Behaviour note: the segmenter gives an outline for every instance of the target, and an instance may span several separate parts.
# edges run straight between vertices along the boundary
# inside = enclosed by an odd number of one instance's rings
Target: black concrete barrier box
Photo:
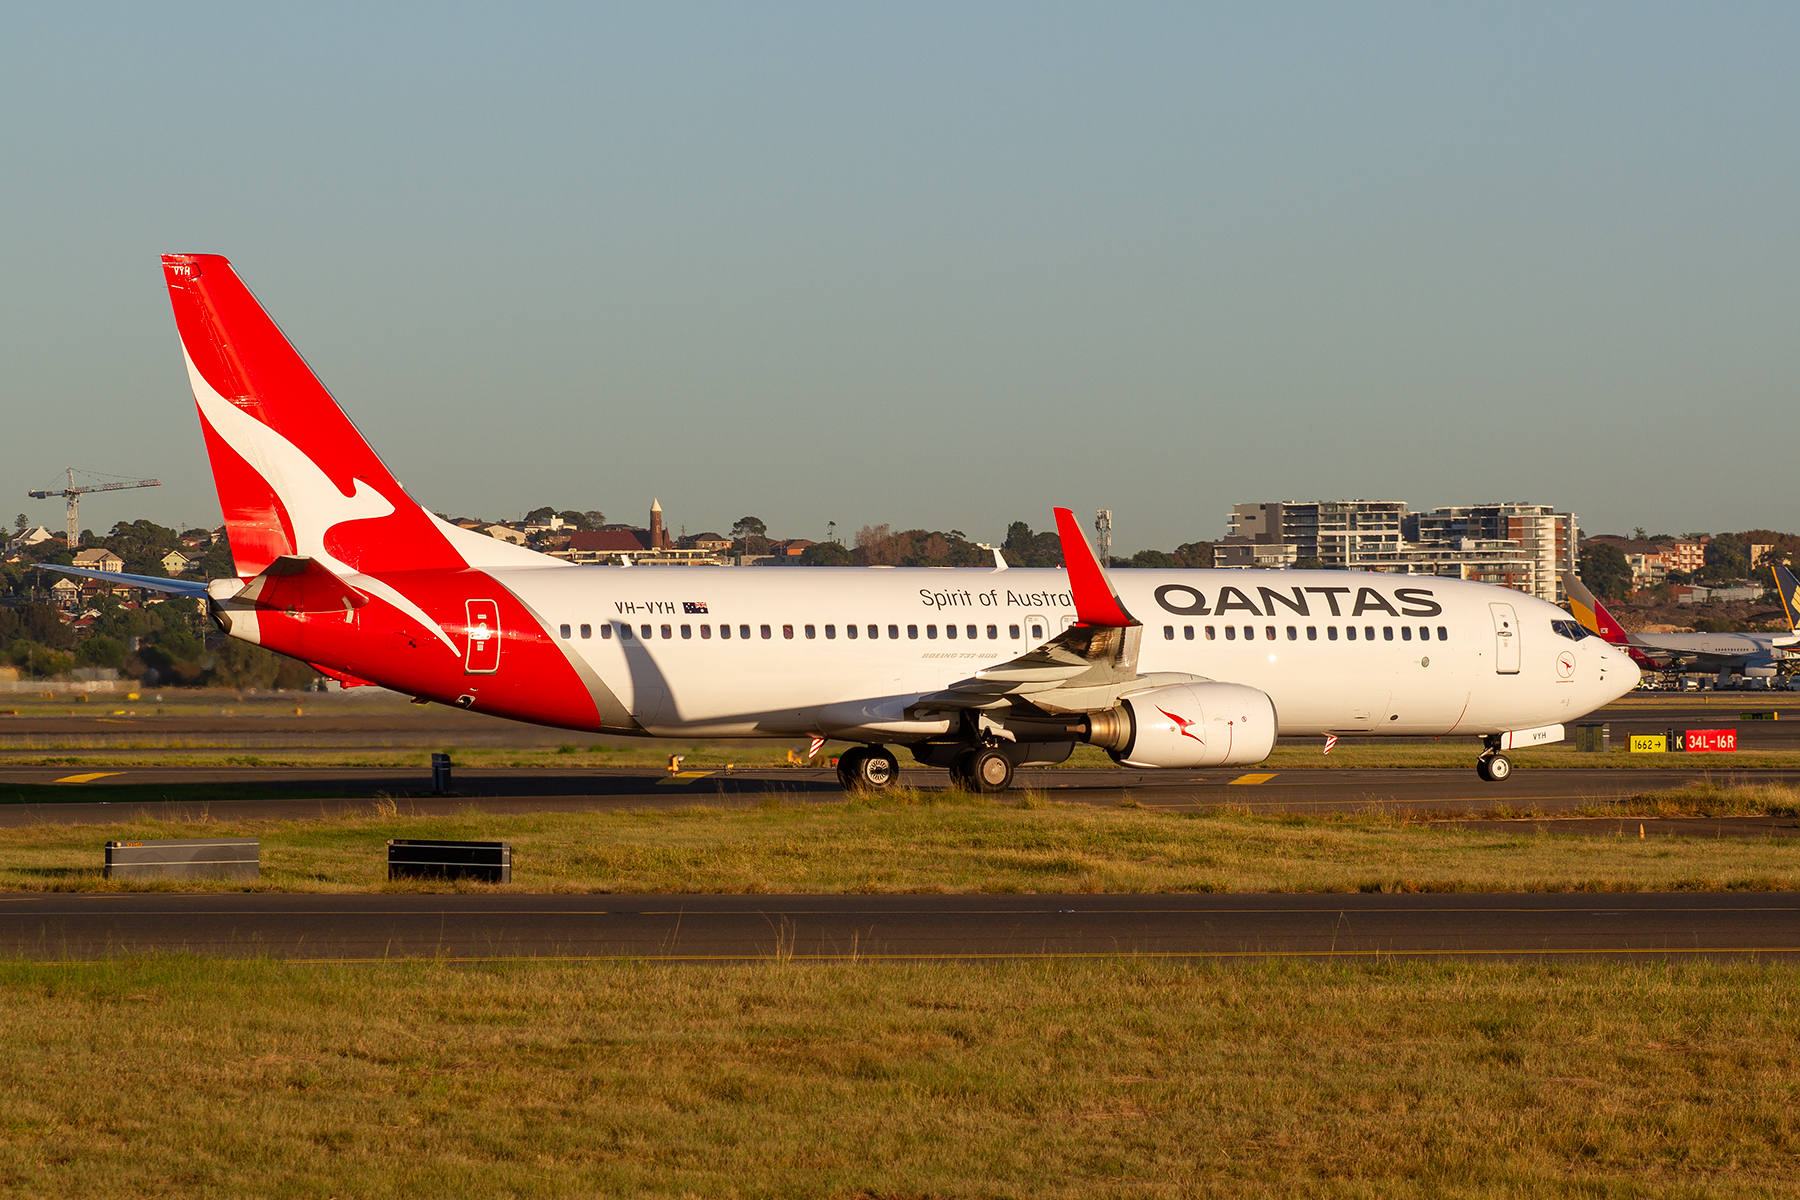
[[[471,879],[488,882],[509,883],[511,878],[511,844],[503,841],[491,842],[415,840],[395,839],[388,842],[389,880],[405,878]]]
[[[202,839],[172,839],[107,842],[105,848],[105,876],[110,879],[145,880],[174,879],[201,879],[260,880],[260,839],[219,837]]]

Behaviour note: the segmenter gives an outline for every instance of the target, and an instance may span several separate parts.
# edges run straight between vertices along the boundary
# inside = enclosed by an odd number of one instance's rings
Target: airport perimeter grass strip
[[[756,807],[512,814],[408,815],[401,800],[358,812],[306,820],[153,820],[139,812],[97,825],[40,824],[0,830],[0,890],[180,890],[329,892],[479,890],[492,885],[386,881],[386,841],[391,838],[506,840],[513,846],[513,891],[587,893],[1024,893],[1800,890],[1800,838],[1635,837],[1624,829],[1607,836],[1548,835],[1530,821],[1513,830],[1470,829],[1389,813],[1299,816],[1052,804],[1034,792],[1000,801],[958,792],[901,792],[879,797],[793,804],[773,795]],[[101,877],[104,841],[218,835],[261,838],[261,883],[124,884]],[[1742,795],[1729,789],[1663,794],[1645,807],[1740,812],[1797,811],[1795,791],[1779,787]],[[1629,815],[1629,806],[1611,806],[1607,816]]]
[[[765,963],[751,966],[383,963],[344,967],[168,957],[61,966],[0,962],[0,1185],[13,1195],[404,1196],[1184,1197],[1199,1194],[1347,1196],[1791,1196],[1800,1138],[1800,967],[1785,964],[1183,963],[1125,960],[1036,963]]]

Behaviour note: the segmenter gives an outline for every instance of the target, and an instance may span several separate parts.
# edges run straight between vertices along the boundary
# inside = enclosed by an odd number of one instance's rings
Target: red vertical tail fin
[[[162,263],[239,576],[248,580],[283,555],[310,556],[343,573],[463,567],[464,563],[438,524],[408,496],[222,255],[163,255]]]

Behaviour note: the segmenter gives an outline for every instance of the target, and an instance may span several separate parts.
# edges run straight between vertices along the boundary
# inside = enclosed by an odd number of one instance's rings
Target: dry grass
[[[1703,890],[1800,888],[1800,838],[1655,838],[1549,835],[1526,822],[1515,831],[1472,830],[1383,813],[1325,816],[1172,813],[1133,805],[1110,809],[1052,803],[1029,791],[1000,802],[956,792],[903,792],[878,798],[803,803],[772,795],[757,807],[496,815],[470,810],[453,817],[408,815],[404,800],[314,821],[210,820],[201,808],[187,822],[130,818],[100,826],[38,825],[0,830],[0,888],[31,891],[122,887],[99,878],[104,840],[232,834],[262,838],[263,889],[353,891],[385,888],[385,841],[389,838],[507,839],[514,845],[514,889],[528,891],[788,893],[803,892],[1210,892]],[[1754,795],[1674,793],[1645,801],[1644,816],[1709,806],[1720,811],[1797,811],[1792,789],[1762,789]],[[1637,813],[1628,805],[1606,807],[1609,816]]]
[[[1792,1196],[1800,1141],[1800,970],[1788,965],[1186,965],[1130,961],[1002,965],[772,964],[744,967],[383,964],[351,967],[153,958],[74,966],[0,965],[0,1187],[17,1196],[1053,1196]]]

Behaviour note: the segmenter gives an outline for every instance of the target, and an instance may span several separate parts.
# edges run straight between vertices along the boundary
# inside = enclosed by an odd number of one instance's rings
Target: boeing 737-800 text
[[[1453,579],[1319,571],[1126,571],[1108,578],[1067,509],[1055,512],[1067,569],[732,569],[578,566],[447,524],[410,499],[222,256],[166,255],[162,263],[238,575],[206,585],[84,570],[76,573],[201,597],[225,633],[306,661],[346,683],[370,682],[427,700],[544,725],[648,737],[828,737],[862,744],[839,759],[846,787],[884,788],[899,776],[895,745],[982,791],[1007,787],[1017,765],[1061,761],[1082,741],[1133,767],[1191,768],[1260,762],[1280,735],[1481,735],[1483,778],[1506,778],[1509,748],[1561,740],[1563,724],[1631,690],[1640,674],[1625,654],[1586,633],[1560,609],[1515,591]]]

